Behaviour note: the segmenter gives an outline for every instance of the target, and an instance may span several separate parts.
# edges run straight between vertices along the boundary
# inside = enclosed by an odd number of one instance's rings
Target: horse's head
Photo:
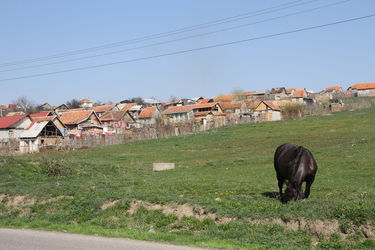
[[[304,198],[304,193],[302,191],[288,185],[283,196],[281,197],[281,201],[282,203],[286,203],[290,201],[294,201],[299,200]]]

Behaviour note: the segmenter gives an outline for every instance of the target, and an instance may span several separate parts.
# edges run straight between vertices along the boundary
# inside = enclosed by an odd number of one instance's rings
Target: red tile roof
[[[57,117],[55,116],[48,116],[46,117],[32,117],[32,121],[39,122],[53,120]]]
[[[254,102],[248,107],[251,109],[255,109],[259,106],[260,102]]]
[[[294,89],[295,88],[288,88],[290,89],[286,89],[286,94],[291,94]]]
[[[75,125],[80,123],[88,119],[93,111],[91,110],[87,110],[89,111],[76,111],[70,112],[70,111],[62,113],[60,119],[64,124],[71,125]]]
[[[153,113],[156,111],[156,107],[154,105],[153,107],[149,107],[142,110],[138,117],[138,119],[147,119],[152,118]]]
[[[179,103],[179,100],[172,100],[174,101],[165,102],[161,104],[163,107],[169,105],[175,104]]]
[[[83,99],[79,102],[82,103],[92,103],[91,100],[90,100],[87,98]]]
[[[207,99],[201,99],[196,102],[200,103],[206,103],[213,102],[213,99],[205,98]]]
[[[329,87],[325,88],[325,91],[329,92],[332,91],[342,91],[342,88],[338,86],[333,86],[335,87]]]
[[[96,113],[100,113],[112,110],[115,106],[115,104],[110,104],[108,105],[102,105],[94,107],[93,109]]]
[[[44,112],[34,113],[36,114],[31,114],[30,117],[47,117],[51,111],[42,111]]]
[[[305,89],[295,89],[295,90],[292,95],[291,97],[294,98],[301,98],[305,97],[306,92]]]
[[[0,128],[7,128],[23,119],[24,118],[28,116],[24,115],[19,115],[17,116],[1,117],[0,118]]]
[[[375,87],[375,82],[371,83],[360,83],[352,85],[352,89],[362,90],[369,89],[374,89]]]
[[[186,113],[192,110],[195,105],[188,105],[186,106],[174,106],[167,109],[162,113],[166,114],[181,113]]]
[[[128,110],[137,104],[135,103],[129,103],[125,104],[125,106],[120,110],[124,111]]]
[[[126,110],[122,110],[120,111],[111,111],[107,112],[101,117],[100,118],[101,121],[118,121],[120,120],[128,113],[129,116],[134,120],[130,113]]]
[[[281,111],[280,108],[270,101],[263,101],[266,105],[270,107],[272,110]]]
[[[223,110],[232,109],[237,109],[241,107],[241,104],[239,103],[223,102],[219,102],[219,104]]]
[[[245,92],[244,95],[247,96],[252,95],[256,93],[256,91],[252,91],[250,92]]]
[[[192,105],[193,107],[193,109],[208,108],[210,108],[216,105],[216,103],[204,103],[200,104]]]

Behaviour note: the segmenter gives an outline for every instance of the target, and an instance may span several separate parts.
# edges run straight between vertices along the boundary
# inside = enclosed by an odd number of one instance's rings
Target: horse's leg
[[[278,176],[277,180],[278,179],[279,194],[279,196],[280,200],[282,196],[282,189],[284,181],[284,179],[283,178],[279,178]]]
[[[306,179],[305,197],[303,198],[308,198],[310,193],[310,188],[315,178],[315,176],[313,176]]]

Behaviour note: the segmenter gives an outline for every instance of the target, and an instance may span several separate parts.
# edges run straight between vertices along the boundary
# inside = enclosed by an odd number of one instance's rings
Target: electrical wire
[[[309,30],[317,29],[330,26],[356,21],[370,18],[375,17],[375,14],[370,14],[372,15],[363,16],[334,22],[325,24],[307,27],[293,30],[289,31],[283,32],[267,35],[251,38],[224,43],[221,43],[207,46],[190,49],[161,54],[150,56],[120,61],[109,63],[90,66],[83,67],[64,70],[45,73],[35,74],[3,79],[0,79],[0,82],[22,79],[39,77],[44,76],[64,73],[84,70],[104,67],[121,64],[148,60],[163,57],[181,54],[209,49],[243,43],[258,40],[274,37],[290,34],[296,33]]]
[[[344,0],[333,3],[304,10],[284,15],[276,17],[266,19],[255,22],[230,27],[217,30],[184,37],[176,39],[164,41],[156,43],[141,46],[125,49],[113,51],[105,53],[88,56],[71,59],[54,62],[41,64],[30,66],[16,68],[4,70],[0,70],[0,73],[28,69],[54,65],[64,63],[71,62],[100,57],[136,50],[161,45],[167,44],[184,40],[204,36],[215,34],[221,32],[233,30],[235,29],[247,27],[253,25],[262,23],[276,20],[308,12],[326,8],[345,3],[352,0]]]
[[[115,47],[128,45],[134,43],[161,38],[168,36],[174,35],[214,26],[249,18],[270,13],[277,11],[295,7],[315,2],[321,0],[310,0],[306,2],[298,3],[305,0],[296,0],[290,2],[275,6],[259,10],[238,15],[217,20],[205,23],[187,27],[165,32],[155,34],[142,37],[119,42],[111,43],[94,47],[83,49],[64,52],[52,55],[29,59],[22,60],[18,61],[8,62],[0,64],[0,67],[7,67],[16,65],[23,64],[31,63],[39,61],[50,60],[63,57],[72,56],[79,54],[88,53],[98,50],[108,49]]]

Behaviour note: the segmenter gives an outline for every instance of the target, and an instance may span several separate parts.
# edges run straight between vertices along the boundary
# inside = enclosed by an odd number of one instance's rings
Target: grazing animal
[[[276,172],[278,183],[280,199],[283,203],[285,203],[291,200],[295,201],[301,199],[308,198],[310,193],[310,188],[315,178],[315,175],[317,171],[317,165],[315,160],[311,152],[307,149],[301,146],[296,145],[292,144],[283,144],[278,147],[275,152],[274,159],[274,167]],[[283,185],[288,180],[284,196],[282,192]],[[302,182],[306,182],[305,192],[302,192]]]

